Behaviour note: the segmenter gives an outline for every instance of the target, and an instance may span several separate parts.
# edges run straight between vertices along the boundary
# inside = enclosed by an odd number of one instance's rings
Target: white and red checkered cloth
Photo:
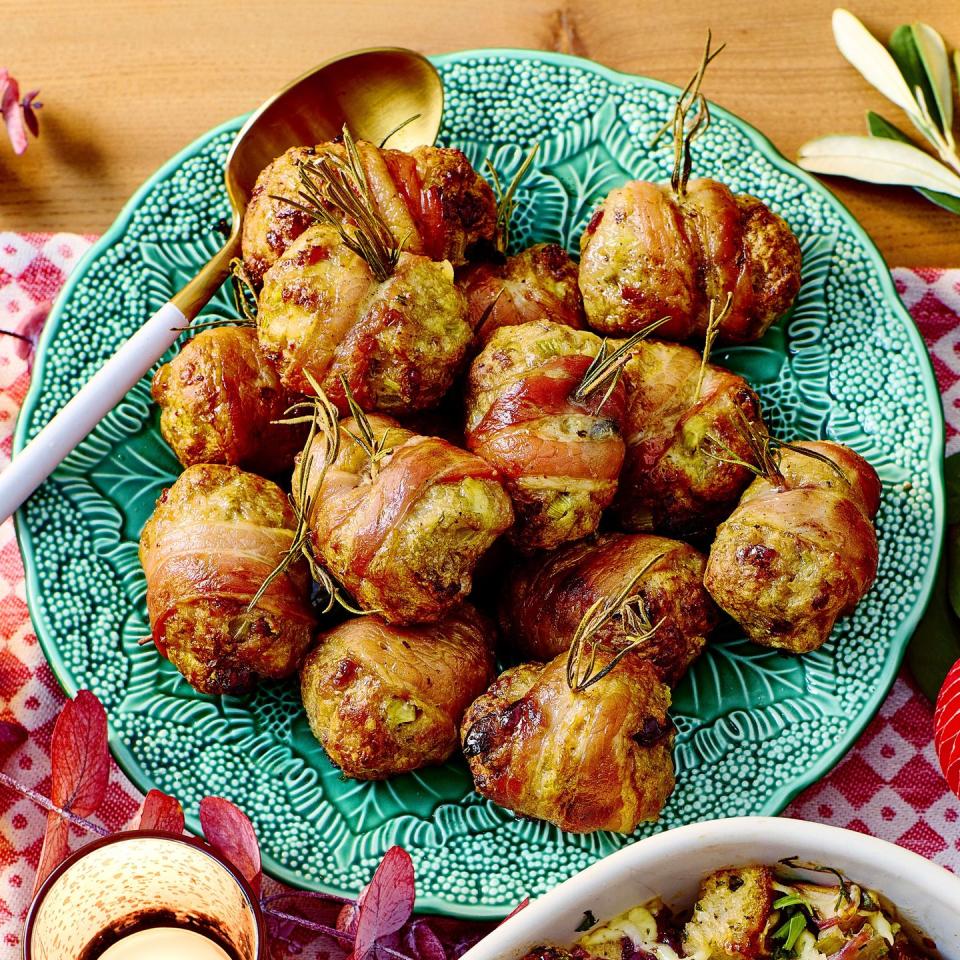
[[[801,795],[787,811],[790,815],[851,828],[891,840],[960,873],[960,802],[950,792],[938,768],[932,741],[932,708],[906,674],[902,674],[873,722],[847,756],[828,777]],[[50,780],[49,747],[53,723],[64,699],[32,632],[25,600],[24,573],[11,521],[0,524],[0,720],[18,720],[30,733],[29,741],[5,761],[4,770],[31,788],[48,793]],[[51,301],[92,239],[68,234],[53,235],[0,233],[0,328],[17,331],[36,325],[38,311]],[[948,453],[960,449],[960,270],[894,270],[899,290],[926,340],[932,354],[946,410]],[[20,933],[40,852],[45,814],[32,803],[0,789],[0,957],[19,957]],[[9,459],[14,421],[29,384],[29,362],[19,340],[0,336],[0,469]],[[126,826],[139,808],[141,795],[113,764],[109,794],[98,819],[108,829]]]

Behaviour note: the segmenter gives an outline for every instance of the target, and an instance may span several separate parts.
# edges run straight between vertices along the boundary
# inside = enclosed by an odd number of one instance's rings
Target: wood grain
[[[397,44],[432,53],[486,46],[508,46],[558,50],[589,57],[614,68],[684,83],[699,55],[707,25],[729,45],[708,74],[707,95],[765,132],[789,158],[806,139],[832,132],[864,132],[864,111],[874,108],[899,124],[904,119],[843,60],[833,44],[828,0],[774,0],[748,5],[739,0],[648,2],[624,0],[406,0],[286,1],[283,5],[221,0],[35,0],[14,16],[4,17],[2,59],[26,87],[42,89],[42,135],[20,159],[0,143],[0,229],[103,232],[138,185],[168,157],[215,124],[254,108],[278,86],[334,53],[362,46]],[[833,179],[829,184],[872,235],[891,265],[960,266],[960,220],[901,188],[874,188]],[[922,16],[943,32],[951,46],[960,45],[960,8],[955,0],[924,0]],[[912,12],[896,0],[873,0],[857,12],[883,38]]]

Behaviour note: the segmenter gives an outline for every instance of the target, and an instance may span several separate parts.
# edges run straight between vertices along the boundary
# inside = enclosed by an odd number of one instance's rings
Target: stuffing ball
[[[352,619],[324,633],[301,669],[301,691],[311,730],[336,765],[349,777],[367,780],[380,779],[446,761],[458,745],[458,727],[468,705],[483,692],[495,676],[491,625],[466,603],[435,623],[404,627],[391,625],[376,614]]]
[[[275,579],[249,615],[245,609],[291,545],[296,519],[285,494],[276,484],[231,465],[197,465],[188,467],[158,501],[142,532],[139,552],[147,583],[147,603],[153,639],[158,649],[199,692],[220,694],[248,689],[258,677],[278,679],[295,673],[310,643],[316,620],[309,598],[310,578],[305,561],[297,560]]]
[[[160,428],[162,435],[184,467],[202,463],[237,465],[266,476],[289,470],[306,437],[304,426],[276,423],[299,397],[288,392],[259,348],[255,331],[250,327],[222,326],[203,330],[186,343],[174,359],[160,367],[153,379],[152,394],[161,410]]]

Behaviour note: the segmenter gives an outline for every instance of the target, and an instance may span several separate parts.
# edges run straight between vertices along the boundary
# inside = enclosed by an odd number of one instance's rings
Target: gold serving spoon
[[[0,476],[0,521],[9,517],[166,351],[229,275],[229,261],[239,255],[242,218],[260,170],[293,145],[314,145],[337,137],[346,123],[357,138],[378,143],[394,131],[390,145],[402,149],[435,142],[443,110],[443,88],[435,68],[420,54],[401,48],[373,48],[341,55],[306,73],[265,102],[239,130],[225,164],[225,183],[233,211],[231,233],[224,246],[189,283],[142,325],[15,458]]]

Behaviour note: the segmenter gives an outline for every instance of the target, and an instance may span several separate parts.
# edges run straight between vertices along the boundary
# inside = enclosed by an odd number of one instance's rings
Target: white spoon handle
[[[155,313],[104,365],[29,443],[0,475],[0,521],[11,515],[124,396],[176,339],[180,329],[188,324],[185,316],[175,304],[169,301]]]

